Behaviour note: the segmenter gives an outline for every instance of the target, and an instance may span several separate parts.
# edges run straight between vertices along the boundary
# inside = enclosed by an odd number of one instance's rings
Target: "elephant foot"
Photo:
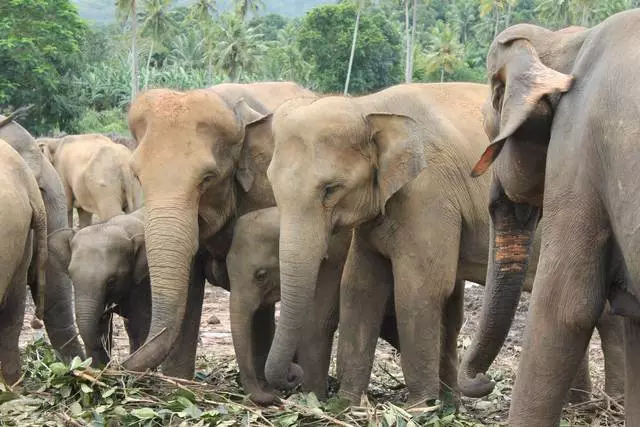
[[[221,323],[220,319],[214,314],[212,314],[207,321],[208,324],[213,324],[211,325],[219,324]]]
[[[363,393],[360,395],[356,393],[351,392],[344,390],[339,390],[338,393],[338,397],[341,399],[348,401],[350,405],[360,405],[362,398],[365,394]]]
[[[258,390],[250,392],[248,396],[251,401],[256,404],[260,406],[267,406],[278,403],[280,399],[278,398],[273,390]]]
[[[412,393],[410,393],[405,407],[408,410],[417,410],[420,408],[433,407],[436,403],[436,401],[440,396],[434,397],[432,393],[423,394],[418,397],[414,397],[415,395],[412,396]]]

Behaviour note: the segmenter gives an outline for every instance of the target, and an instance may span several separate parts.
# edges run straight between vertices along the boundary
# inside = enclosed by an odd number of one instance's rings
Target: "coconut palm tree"
[[[456,68],[462,64],[464,52],[464,48],[460,43],[458,33],[448,24],[441,21],[437,21],[436,25],[433,27],[429,36],[429,51],[426,56],[426,72],[440,71],[440,81],[443,82],[445,73],[452,73]]]
[[[145,80],[144,89],[148,88],[149,70],[152,56],[157,45],[161,45],[170,30],[175,24],[168,10],[174,0],[146,0],[144,4],[143,15],[142,13],[143,20],[141,28],[141,34],[150,37],[150,46],[146,66]]]
[[[137,42],[137,0],[116,0],[116,11],[119,21],[124,25],[127,21],[131,20],[131,56],[132,60],[131,71],[131,100],[133,100],[137,93],[138,89],[138,76],[137,53],[136,40]]]
[[[225,14],[220,17],[220,25],[215,54],[218,59],[217,65],[233,82],[237,82],[243,77],[256,73],[259,68],[260,60],[266,50],[266,46],[262,40],[262,34],[256,32],[256,28],[250,27],[245,24],[238,15],[232,14]]]
[[[349,85],[356,45],[359,26],[360,18],[362,12],[368,4],[368,0],[354,0],[353,2],[356,8],[356,18],[354,28],[351,48],[349,61],[348,65],[346,81],[345,82],[344,93],[345,97],[348,93]]]
[[[237,15],[242,19],[240,20],[245,21],[248,14],[251,13],[255,14],[265,6],[263,0],[235,0],[235,8]]]

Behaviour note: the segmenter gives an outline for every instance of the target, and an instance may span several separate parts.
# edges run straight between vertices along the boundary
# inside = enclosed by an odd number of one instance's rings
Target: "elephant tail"
[[[45,206],[38,186],[34,177],[30,186],[30,205],[32,209],[32,213],[31,228],[34,232],[34,250],[33,252],[35,259],[33,260],[36,267],[36,282],[37,294],[35,303],[36,305],[36,317],[42,321],[44,318],[45,302],[46,273],[46,267],[48,256],[47,231],[47,216]]]

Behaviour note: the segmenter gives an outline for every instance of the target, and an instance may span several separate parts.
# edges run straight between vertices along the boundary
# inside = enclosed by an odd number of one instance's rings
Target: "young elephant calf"
[[[243,387],[253,401],[262,404],[269,404],[275,399],[275,393],[268,385],[264,376],[264,368],[275,330],[274,307],[280,298],[279,242],[280,234],[280,216],[277,208],[273,207],[251,212],[240,217],[235,225],[232,243],[226,259],[231,291],[230,312],[232,335]],[[326,392],[330,358],[334,334],[337,327],[340,279],[351,239],[351,230],[336,233],[332,238],[325,258],[320,267],[314,304],[308,315],[302,341],[297,350],[297,361],[304,370],[303,389],[312,391],[321,398],[326,396]],[[387,312],[381,327],[380,336],[399,350],[399,344],[392,298],[389,298]]]
[[[88,355],[96,366],[105,365],[111,358],[105,347],[111,348],[111,311],[123,317],[129,338],[131,352],[135,351],[144,341],[149,331],[151,308],[150,286],[144,238],[144,210],[140,209],[130,214],[116,216],[108,221],[86,227],[76,232],[72,229],[63,229],[49,235],[49,248],[53,262],[58,263],[70,276],[74,284],[75,296],[76,321]]]
[[[38,318],[43,319],[45,288],[45,271],[47,259],[47,218],[44,204],[38,185],[32,172],[20,155],[4,141],[0,139],[0,239],[2,246],[0,253],[0,361],[2,380],[9,385],[14,384],[20,376],[20,365],[19,338],[24,318],[28,271],[32,255],[35,254],[38,288],[38,297],[36,314]],[[31,235],[32,229],[34,233],[33,243]],[[34,244],[35,250],[31,251]]]

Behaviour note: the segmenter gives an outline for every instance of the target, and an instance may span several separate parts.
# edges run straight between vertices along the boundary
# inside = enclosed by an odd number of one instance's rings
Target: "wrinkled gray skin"
[[[227,256],[227,269],[231,286],[230,313],[232,335],[242,383],[245,391],[255,403],[270,404],[275,400],[275,391],[268,386],[264,374],[264,367],[275,329],[274,316],[274,304],[280,300],[279,245],[280,216],[277,208],[273,207],[251,212],[240,217],[236,222],[232,243]],[[351,230],[344,230],[332,236],[326,257],[320,265],[315,298],[304,329],[303,340],[296,353],[298,362],[304,371],[303,389],[314,393],[320,398],[326,398],[329,366],[333,338],[338,322],[338,287],[351,237]],[[391,305],[379,335],[398,349],[399,346],[391,298]]]
[[[31,262],[35,265],[36,284],[40,295],[44,292],[47,255],[47,232],[45,207],[36,181],[29,167],[14,149],[4,141],[0,139],[0,221],[0,239],[2,246],[0,253],[0,365],[2,376],[2,381],[11,387],[20,377],[21,366],[19,346],[19,336],[22,329],[25,307],[28,269]],[[43,315],[43,300],[39,298],[36,302],[36,314],[40,319]]]
[[[490,264],[499,282],[505,276],[522,274],[526,267],[532,234],[541,215],[542,246],[525,335],[524,346],[512,398],[509,419],[510,426],[558,426],[565,397],[594,327],[609,298],[614,312],[624,315],[626,426],[640,426],[640,326],[636,303],[623,307],[617,306],[621,291],[630,299],[640,298],[640,266],[637,255],[640,251],[639,215],[640,183],[637,179],[640,157],[638,149],[640,77],[634,68],[640,58],[640,9],[614,15],[591,29],[572,33],[554,32],[532,25],[519,25],[508,28],[490,46],[487,65],[491,88],[484,111],[486,131],[492,141],[473,170],[474,176],[483,173],[495,158],[490,207],[494,232],[493,251]],[[499,245],[500,239],[517,243],[516,251],[509,251]]]
[[[233,221],[238,215],[276,205],[265,173],[274,147],[269,127],[262,126],[273,108],[288,99],[312,94],[296,84],[289,82],[262,82],[251,84],[221,84],[211,88],[180,92],[163,89],[155,89],[139,94],[132,104],[129,113],[129,128],[139,144],[132,156],[131,166],[142,184],[146,209],[145,236],[152,288],[152,318],[148,341],[124,362],[125,369],[143,371],[157,367],[174,348],[190,348],[195,353],[204,286],[203,250],[223,264],[231,240]],[[188,378],[194,374],[191,357],[174,375]],[[191,268],[195,255],[197,267]]]
[[[40,151],[33,137],[21,126],[14,122],[0,129],[0,137],[12,146],[20,154],[34,174],[42,195],[47,215],[47,229],[49,234],[62,228],[67,228],[66,199],[61,180],[51,164]],[[63,358],[68,361],[75,356],[84,357],[84,351],[77,337],[78,333],[74,322],[72,300],[72,283],[65,273],[48,261],[46,270],[47,284],[46,288],[44,322],[48,337],[54,348]],[[34,301],[38,301],[37,290],[35,283],[34,266],[32,264],[28,281]]]
[[[144,210],[140,209],[130,214],[118,215],[108,221],[88,226],[78,231],[71,229],[59,230],[49,236],[49,248],[52,261],[68,272],[74,284],[76,321],[88,356],[92,357],[94,366],[104,366],[109,362],[112,339],[111,313],[115,313],[123,317],[129,339],[131,352],[135,351],[144,341],[148,334],[151,311],[150,286],[144,239]]]

